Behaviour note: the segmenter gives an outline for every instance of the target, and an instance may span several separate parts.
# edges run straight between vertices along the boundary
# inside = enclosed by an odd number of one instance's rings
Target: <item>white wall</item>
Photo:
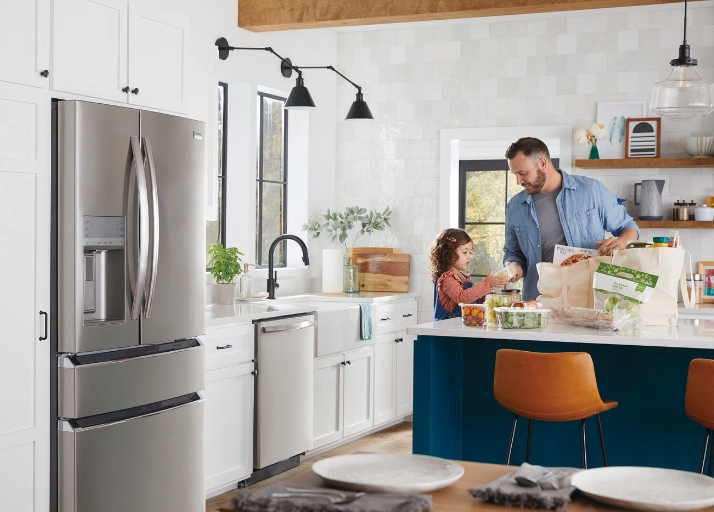
[[[598,101],[648,100],[652,85],[667,76],[682,40],[683,4],[396,25],[342,30],[337,37],[337,64],[354,81],[363,86],[364,96],[377,120],[370,124],[337,123],[336,206],[356,205],[382,207],[389,204],[394,210],[393,230],[399,246],[412,255],[411,291],[420,292],[420,322],[432,318],[432,285],[427,276],[426,250],[437,232],[446,226],[439,224],[439,186],[440,130],[446,128],[572,125],[573,130],[594,123]],[[618,196],[627,198],[628,211],[636,216],[632,195],[633,183],[652,176],[666,179],[663,201],[666,207],[677,198],[700,200],[714,193],[714,170],[683,169],[639,170],[575,170],[602,180]],[[714,2],[690,3],[688,39],[701,77],[714,82]],[[663,121],[661,151],[666,156],[682,153],[678,140],[683,136],[714,133],[714,114],[686,124]],[[714,233],[710,230],[686,230],[682,238],[695,259],[714,259]],[[337,112],[346,111],[351,100],[350,86],[337,83]],[[588,147],[573,145],[574,158],[587,158]],[[645,230],[644,238],[658,234]]]

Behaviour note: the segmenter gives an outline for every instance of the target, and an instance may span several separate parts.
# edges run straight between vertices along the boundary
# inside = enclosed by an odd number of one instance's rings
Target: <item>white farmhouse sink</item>
[[[314,354],[317,357],[359,348],[372,342],[372,340],[360,340],[360,308],[358,304],[352,303],[316,301],[298,302],[298,304],[315,308],[316,345]]]

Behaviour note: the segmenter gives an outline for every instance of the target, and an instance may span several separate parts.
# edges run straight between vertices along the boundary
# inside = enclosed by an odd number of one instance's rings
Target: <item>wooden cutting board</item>
[[[352,264],[359,265],[360,269],[360,290],[374,292],[393,292],[404,293],[409,292],[410,255],[402,254],[400,249],[396,248],[356,248],[352,250]]]

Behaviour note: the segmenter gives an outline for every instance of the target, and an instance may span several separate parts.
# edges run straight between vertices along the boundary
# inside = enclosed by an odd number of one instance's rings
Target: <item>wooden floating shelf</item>
[[[689,229],[714,229],[714,221],[653,221],[637,220],[636,222],[639,228],[666,228]]]
[[[677,158],[637,158],[615,159],[575,159],[575,166],[581,168],[604,169],[627,168],[675,168],[680,167],[684,168],[689,167],[714,167],[714,157],[703,157],[699,158],[687,157],[679,157]]]

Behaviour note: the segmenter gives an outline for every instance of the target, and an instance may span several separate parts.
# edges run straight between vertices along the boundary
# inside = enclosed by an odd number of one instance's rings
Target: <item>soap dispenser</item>
[[[245,263],[243,270],[239,278],[239,299],[250,299],[252,296],[252,277],[249,273],[249,266],[252,264]]]

